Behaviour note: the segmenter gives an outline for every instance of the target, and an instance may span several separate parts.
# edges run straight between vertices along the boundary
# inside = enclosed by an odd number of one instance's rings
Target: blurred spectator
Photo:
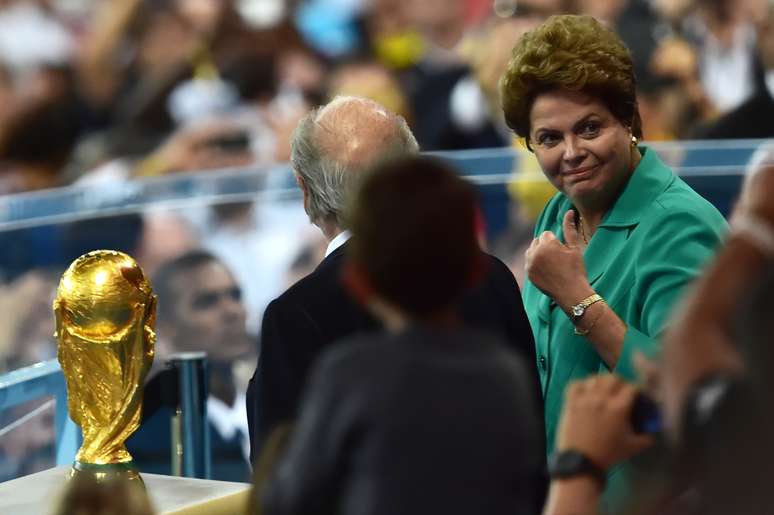
[[[291,266],[294,255],[298,252],[304,232],[309,231],[309,221],[301,206],[295,201],[284,201],[267,195],[253,203],[246,202],[214,205],[211,209],[207,220],[201,228],[200,238],[204,247],[230,268],[244,292],[243,302],[247,311],[247,328],[249,333],[255,337],[259,334],[263,312],[270,301],[286,288],[283,276]]]
[[[708,126],[697,132],[697,137],[706,139],[753,138],[769,138],[774,136],[774,127],[771,122],[774,116],[774,6],[769,6],[766,19],[758,26],[757,51],[758,61],[762,68],[755,78],[753,94],[745,101]]]
[[[572,0],[572,8],[575,12],[592,16],[602,23],[612,28],[615,27],[621,15],[628,5],[633,2],[630,0]]]
[[[88,218],[72,222],[68,224],[63,224],[60,244],[61,254],[61,265],[63,270],[74,260],[90,251],[98,249],[107,249],[120,251],[133,256],[137,253],[145,228],[143,219],[140,214],[130,213],[130,214]]]
[[[343,91],[373,98],[408,116],[419,142],[427,151],[507,145],[509,140],[496,109],[495,83],[510,41],[533,23],[555,13],[574,11],[590,13],[614,27],[632,50],[640,92],[640,104],[648,140],[685,138],[697,124],[711,120],[762,89],[753,79],[755,30],[769,8],[764,0],[745,0],[734,5],[727,0],[607,0],[600,2],[565,0],[406,2],[399,0],[238,0],[150,0],[54,2],[46,0],[14,0],[0,5],[0,67],[5,69],[0,82],[0,146],[0,192],[11,192],[58,186],[97,166],[104,177],[120,180],[134,176],[135,161],[140,161],[139,174],[287,161],[289,133],[308,103],[324,102],[325,74],[337,71],[331,94]],[[208,143],[243,140],[246,132],[251,156],[213,155]],[[50,85],[68,75],[64,94],[54,95]],[[233,126],[217,130],[207,127],[212,116]],[[165,163],[168,153],[179,155]]]
[[[606,0],[602,2],[563,0],[416,2],[397,0],[261,0],[217,1],[151,0],[52,2],[45,0],[16,0],[0,5],[0,26],[8,28],[0,39],[0,99],[7,99],[0,108],[0,193],[59,186],[96,167],[103,179],[122,180],[137,175],[287,161],[290,132],[307,106],[325,101],[326,74],[336,72],[329,84],[331,97],[340,92],[374,98],[407,116],[424,150],[443,150],[507,145],[510,140],[497,113],[496,83],[509,43],[529,26],[551,14],[570,11],[589,12],[613,26],[633,50],[647,140],[685,138],[697,123],[707,122],[761,88],[752,78],[755,27],[767,14],[766,0],[747,0],[733,5],[726,0]],[[233,150],[247,135],[247,152],[234,156]],[[66,86],[59,95],[51,91]]]
[[[181,213],[174,211],[151,210],[140,215],[142,223],[142,232],[139,236],[133,255],[148,276],[153,276],[158,268],[164,263],[184,253],[195,249],[199,244],[195,230]]]
[[[67,162],[86,123],[70,69],[49,67],[37,70],[34,76],[28,77],[24,95],[16,95],[13,103],[0,118],[0,193],[10,193],[61,186],[65,183],[60,173]]]
[[[696,123],[714,117],[718,111],[704,90],[700,80],[700,50],[696,39],[686,27],[686,19],[690,19],[696,5],[696,0],[680,0],[675,2],[632,0],[623,9],[615,21],[614,27],[631,52],[636,75],[640,110],[643,121],[644,139],[648,141],[677,139],[685,137]]]
[[[14,73],[20,75],[34,71],[40,66],[61,65],[69,63],[76,51],[75,42],[72,34],[51,11],[46,0],[10,0],[0,5],[0,61],[9,67]]]
[[[410,23],[420,31],[425,41],[430,47],[428,52],[435,52],[434,47],[438,47],[438,51],[453,49],[462,38],[466,23],[465,19],[467,0],[427,0],[423,2],[409,2],[405,3]]]
[[[536,27],[543,19],[541,15],[527,10],[521,6],[511,18],[491,20],[477,31],[465,37],[460,43],[459,51],[470,65],[471,73],[456,84],[452,92],[450,102],[451,115],[459,127],[469,133],[477,131],[483,132],[485,126],[490,125],[498,134],[504,146],[513,139],[501,114],[501,104],[499,88],[499,81],[507,66],[514,45],[524,33]]]
[[[207,0],[195,2],[169,0],[155,4],[145,0],[131,0],[120,5],[103,4],[102,23],[98,23],[85,42],[81,68],[86,90],[95,103],[111,112],[115,122],[129,130],[132,137],[146,140],[145,147],[155,144],[174,127],[174,120],[191,120],[193,115],[220,114],[241,102],[235,94],[243,85],[234,85],[221,79],[221,75],[235,63],[252,56],[275,56],[279,62],[306,46],[287,19],[288,11],[272,20],[262,18],[260,12],[242,2],[236,7],[236,3]],[[136,81],[121,80],[128,77]]]
[[[57,274],[44,269],[33,269],[0,288],[0,310],[7,315],[5,321],[0,327],[0,374],[22,367],[27,366],[56,357],[56,343],[53,337],[54,329],[53,314],[51,308],[58,280]]]
[[[719,112],[726,112],[742,103],[752,93],[753,87],[755,30],[745,6],[748,2],[737,3],[730,0],[696,0],[696,15],[692,18],[694,35],[699,41],[700,80],[708,96]]]
[[[254,158],[250,148],[250,142],[245,127],[234,120],[226,118],[217,118],[191,124],[177,131],[144,160],[138,164],[134,174],[138,176],[153,176],[173,172],[180,172],[246,166],[252,163]]]
[[[213,456],[211,477],[222,480],[246,481],[249,477],[247,424],[244,393],[246,385],[238,383],[234,370],[242,360],[252,361],[254,345],[245,330],[245,310],[241,300],[241,289],[228,269],[212,255],[203,251],[192,251],[163,264],[157,271],[152,282],[158,301],[158,329],[157,359],[160,364],[173,353],[206,351],[209,367],[209,394],[207,408]],[[161,408],[154,414],[147,414],[140,429],[128,442],[128,447],[143,472],[170,473],[169,411]]]
[[[362,35],[357,26],[357,19],[367,7],[370,7],[371,0],[306,0],[301,2],[295,16],[295,22],[298,26],[306,41],[320,52],[330,58],[335,59],[357,52],[358,48],[363,45]]]
[[[43,398],[38,400],[27,402],[6,410],[0,415],[0,482],[5,481],[51,468],[55,465],[54,418],[54,400],[49,398]]]
[[[346,62],[334,69],[328,80],[327,100],[331,100],[337,96],[355,96],[369,99],[381,104],[390,111],[400,115],[410,122],[414,117],[402,87],[390,70],[378,63],[368,60],[357,61]]]
[[[362,12],[360,22],[364,43],[359,54],[367,60],[374,60],[395,73],[402,90],[401,95],[408,99],[408,108],[404,112],[414,113],[410,120],[413,132],[424,150],[491,147],[501,145],[506,141],[494,131],[486,116],[480,122],[481,100],[476,88],[464,83],[457,87],[470,74],[468,65],[456,49],[466,31],[472,29],[466,25],[467,2],[460,0],[438,4],[434,2],[414,3],[397,0],[375,0]],[[474,122],[470,123],[468,109],[473,111]]]

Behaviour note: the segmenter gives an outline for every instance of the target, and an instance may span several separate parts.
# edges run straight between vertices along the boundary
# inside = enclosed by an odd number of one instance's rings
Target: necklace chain
[[[588,240],[585,232],[585,228],[584,228],[582,215],[579,215],[578,223],[580,230],[581,235],[584,242],[584,243],[588,245]]]

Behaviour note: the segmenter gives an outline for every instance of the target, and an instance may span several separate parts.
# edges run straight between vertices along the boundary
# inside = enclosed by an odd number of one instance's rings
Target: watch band
[[[580,336],[585,336],[589,334],[593,329],[601,317],[603,313],[601,311],[588,326],[586,329],[578,329],[578,326],[575,326],[574,330],[574,334]],[[606,302],[602,300],[598,302]]]
[[[603,488],[606,482],[607,475],[604,469],[595,463],[583,453],[574,449],[566,449],[564,450],[555,452],[550,458],[548,462],[548,468],[549,476],[553,479],[566,479],[584,475],[590,476],[599,482]]]
[[[595,293],[582,300],[578,303],[572,306],[570,314],[573,324],[577,323],[580,318],[584,315],[588,307],[589,307],[595,303],[605,300],[599,295]]]

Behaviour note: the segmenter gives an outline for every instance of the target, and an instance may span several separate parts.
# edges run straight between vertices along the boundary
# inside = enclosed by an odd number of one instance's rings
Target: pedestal
[[[232,515],[245,513],[250,489],[250,484],[176,477],[142,473],[141,475],[157,515]],[[61,466],[5,482],[0,484],[0,514],[19,515],[47,515],[53,512],[64,488],[70,466]]]

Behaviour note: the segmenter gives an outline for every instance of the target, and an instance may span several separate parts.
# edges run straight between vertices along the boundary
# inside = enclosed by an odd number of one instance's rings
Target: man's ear
[[[293,172],[294,174],[295,180],[297,184],[302,191],[306,192],[306,185],[304,180],[300,174],[294,170]]]
[[[361,267],[355,262],[348,260],[343,269],[342,277],[342,281],[349,294],[362,306],[367,306],[374,296],[374,291],[365,274]]]
[[[303,204],[306,212],[308,212],[307,205],[308,207],[308,189],[306,184],[303,178],[299,173],[294,170],[295,180],[298,186],[301,190],[303,194]]]

